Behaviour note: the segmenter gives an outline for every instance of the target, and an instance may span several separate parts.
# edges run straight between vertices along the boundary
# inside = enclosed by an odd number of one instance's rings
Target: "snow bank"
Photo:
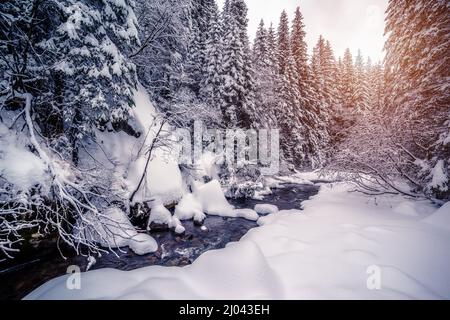
[[[435,220],[439,226],[448,222],[449,205],[442,207],[426,221],[395,213],[391,208],[405,200],[401,197],[381,196],[376,199],[359,194],[346,192],[350,187],[344,184],[322,185],[320,193],[304,204],[304,211],[283,211],[258,219],[263,226],[251,230],[237,243],[230,244],[224,249],[207,252],[201,256],[190,266],[182,268],[166,268],[154,266],[128,272],[122,272],[109,269],[98,270],[82,274],[82,290],[66,290],[66,280],[68,275],[52,280],[28,295],[26,299],[95,299],[99,298],[122,299],[439,299],[450,299],[450,249],[450,231],[436,227],[428,222]],[[379,270],[380,290],[370,290],[367,285],[371,270]],[[208,186],[206,190],[214,189],[218,193],[216,187]]]
[[[139,234],[131,223],[126,215],[120,208],[112,207],[99,214],[95,217],[93,213],[89,213],[83,217],[90,221],[94,226],[84,230],[79,230],[75,229],[74,233],[81,233],[82,236],[91,241],[97,242],[102,246],[108,248],[119,248],[129,246],[136,254],[141,255],[157,251],[158,246],[155,240],[150,236],[146,234]]]
[[[277,276],[270,267],[257,245],[251,242],[247,242],[237,246],[231,245],[222,250],[216,250],[207,252],[197,259],[192,265],[182,268],[149,267],[129,272],[125,272],[111,269],[103,269],[82,273],[82,285],[80,290],[65,290],[67,276],[58,278],[47,283],[24,299],[149,299],[198,299],[205,298],[229,300],[238,295],[244,296],[250,299],[274,299],[283,295],[282,284]],[[232,270],[240,270],[239,274],[233,273]]]
[[[435,211],[435,208],[429,206],[429,205],[428,201],[418,201],[414,202],[410,201],[401,201],[397,204],[393,205],[393,212],[404,215],[414,217],[421,217],[429,215],[434,211]]]
[[[450,202],[448,202],[444,205],[434,213],[425,219],[424,220],[425,222],[440,228],[444,228],[445,229],[450,230]]]

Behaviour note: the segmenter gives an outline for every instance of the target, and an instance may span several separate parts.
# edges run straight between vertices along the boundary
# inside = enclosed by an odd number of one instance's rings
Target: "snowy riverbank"
[[[67,275],[53,280],[28,295],[26,299],[253,299],[433,299],[450,298],[450,252],[447,247],[450,242],[450,206],[446,205],[438,210],[428,202],[413,202],[399,196],[383,196],[375,198],[348,192],[349,186],[344,183],[323,185],[319,194],[304,204],[304,211],[284,211],[259,219],[260,228],[250,230],[239,242],[230,244],[224,249],[205,252],[192,265],[182,268],[153,266],[127,272],[110,269],[102,269],[81,274],[81,290],[67,290],[66,285]],[[369,290],[367,283],[374,276],[368,272],[379,272],[380,290]]]

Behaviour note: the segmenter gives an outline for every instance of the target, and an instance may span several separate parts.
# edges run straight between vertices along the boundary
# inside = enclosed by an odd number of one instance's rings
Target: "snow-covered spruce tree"
[[[255,39],[252,52],[252,62],[254,71],[255,87],[255,109],[257,110],[258,116],[257,121],[259,126],[263,128],[276,128],[277,122],[275,112],[279,99],[277,96],[276,85],[278,82],[277,78],[276,61],[274,64],[274,43],[270,43],[270,41],[274,41],[274,38],[269,39],[269,36],[274,36],[272,28],[272,35],[269,35],[269,31],[265,28],[263,20],[261,20]]]
[[[331,123],[331,115],[333,114],[337,104],[336,99],[337,92],[336,81],[336,69],[333,52],[330,44],[320,37],[318,43],[313,50],[313,54],[311,60],[310,74],[307,89],[312,98],[306,100],[307,105],[309,130],[306,132],[309,136],[309,151],[312,167],[320,166],[326,159],[326,151],[330,142],[329,131]]]
[[[341,96],[342,94],[342,104],[344,109],[352,113],[355,112],[356,107],[355,98],[355,73],[352,54],[349,49],[346,49],[342,62],[340,73],[340,87],[342,91]]]
[[[75,150],[79,147],[80,139],[91,135],[94,127],[104,130],[120,129],[126,127],[133,101],[133,91],[136,87],[136,74],[135,65],[126,57],[139,42],[136,28],[137,24],[131,1],[120,1],[108,0],[99,5],[88,1],[80,1],[70,0],[65,3],[59,3],[59,9],[64,13],[64,20],[57,30],[54,36],[38,45],[44,50],[58,52],[54,69],[62,79],[62,90],[66,104],[63,110],[65,133],[70,139]]]
[[[289,23],[287,14],[284,10],[281,15],[278,30],[277,56],[278,66],[278,71],[280,78],[280,82],[278,86],[278,93],[280,97],[280,103],[276,114],[281,136],[281,146],[285,160],[292,164],[299,166],[305,165],[307,153],[306,146],[306,135],[307,129],[305,117],[306,112],[301,102],[301,96],[298,86],[299,78],[291,46]]]
[[[367,112],[369,108],[369,97],[368,76],[361,51],[362,50],[358,50],[358,54],[356,58],[354,67],[355,73],[355,98],[356,107],[357,111],[363,113]]]
[[[208,25],[206,29],[207,33],[205,47],[205,68],[203,76],[200,86],[200,98],[205,101],[209,108],[214,111],[220,113],[221,93],[221,88],[223,84],[222,69],[222,52],[223,48],[222,41],[222,23],[220,13],[217,5],[214,0],[210,7],[210,16],[207,22]]]
[[[314,49],[311,64],[312,70],[314,74],[314,78],[321,93],[326,110],[324,110],[328,115],[332,114],[337,104],[337,89],[336,84],[337,72],[336,63],[332,48],[330,43],[320,36],[318,41]]]
[[[369,106],[370,110],[381,110],[383,105],[383,101],[385,89],[384,82],[384,69],[383,65],[379,62],[374,65],[368,59],[366,72],[368,75],[369,99]]]
[[[252,74],[251,60],[249,42],[247,32],[247,6],[243,0],[230,0],[227,5],[228,11],[223,13],[224,36],[223,39],[223,57],[222,70],[223,84],[221,90],[221,109],[223,117],[224,126],[231,128],[237,126],[250,128],[255,126],[254,121],[256,114],[254,104],[254,84]]]
[[[106,1],[100,2],[67,0],[58,2],[43,0],[28,1],[15,0],[0,5],[0,43],[1,99],[0,120],[9,133],[2,132],[2,144],[12,147],[4,138],[17,136],[17,148],[21,148],[25,156],[32,158],[42,174],[30,187],[21,185],[9,174],[2,177],[0,186],[2,203],[0,219],[0,233],[2,249],[21,239],[23,229],[36,228],[42,233],[57,231],[61,240],[80,252],[80,243],[92,251],[99,250],[95,243],[71,232],[77,222],[80,230],[92,227],[94,232],[106,225],[94,226],[97,222],[79,218],[90,211],[94,220],[101,217],[98,206],[106,200],[113,198],[94,171],[89,174],[82,173],[76,167],[78,163],[78,150],[86,140],[93,139],[94,129],[124,130],[134,133],[127,123],[132,102],[132,92],[136,84],[135,67],[125,56],[138,41],[135,18],[131,1]],[[3,156],[7,158],[11,149],[5,146]]]
[[[199,96],[201,85],[205,78],[205,74],[208,67],[207,55],[208,45],[212,43],[210,38],[213,34],[211,28],[212,21],[217,13],[217,5],[214,0],[191,0],[190,29],[190,36],[188,52],[187,71],[191,81],[190,85],[194,93]]]
[[[450,136],[449,132],[450,120],[450,94],[448,88],[450,73],[450,3],[445,0],[430,1],[426,0],[410,1],[390,0],[387,11],[386,30],[388,37],[386,44],[385,72],[387,92],[386,91],[384,117],[394,130],[392,138],[401,154],[408,160],[407,165],[400,168],[406,178],[415,188],[431,197],[450,200],[450,184],[449,180],[450,164]]]
[[[304,30],[305,26],[303,22],[303,17],[299,7],[297,7],[292,25],[291,42],[292,53],[294,58],[299,79],[299,89],[303,99],[308,103],[313,99],[311,89],[310,78],[310,74],[308,64],[308,50],[305,38],[307,33]]]

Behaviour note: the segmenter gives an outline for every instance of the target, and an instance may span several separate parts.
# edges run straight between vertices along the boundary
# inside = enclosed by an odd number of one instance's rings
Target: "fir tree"
[[[280,78],[280,82],[278,86],[278,92],[280,99],[279,112],[277,112],[277,121],[280,128],[282,139],[282,147],[285,159],[298,165],[304,165],[305,155],[306,155],[305,146],[305,129],[302,124],[304,121],[303,117],[304,115],[301,104],[299,88],[298,87],[299,79],[291,47],[289,24],[287,13],[283,11],[280,18],[280,23],[278,29],[278,50],[277,54],[278,70]]]
[[[360,50],[358,50],[358,54],[355,61],[355,90],[354,95],[355,93],[354,101],[356,105],[357,112],[367,112],[369,108],[369,90],[367,81],[368,79],[368,75],[366,72],[366,67],[363,60],[362,54]]]
[[[230,127],[234,127],[239,124],[244,127],[250,127],[254,125],[252,117],[255,113],[254,104],[254,85],[252,75],[250,51],[247,33],[247,6],[243,0],[230,0],[228,7],[228,12],[224,14],[225,20],[223,22],[227,27],[224,34],[222,71],[223,83],[221,90],[221,108],[225,126]]]
[[[222,25],[219,11],[217,6],[214,2],[210,9],[211,9],[210,19],[208,23],[208,32],[205,50],[206,66],[201,84],[200,95],[202,100],[206,102],[212,110],[216,110],[220,111],[221,94],[220,90],[223,83],[222,74],[222,52],[223,48],[222,41]]]
[[[271,48],[269,31],[265,28],[263,20],[261,21],[257,31],[253,47],[252,56],[252,64],[254,69],[255,89],[255,108],[257,112],[257,121],[259,126],[266,128],[275,128],[276,124],[276,119],[275,112],[278,99],[276,92],[276,71],[273,62],[273,48]]]
[[[349,49],[346,49],[342,63],[342,68],[340,74],[341,81],[342,99],[342,104],[345,110],[349,112],[354,112],[356,107],[355,98],[355,73],[352,54]]]

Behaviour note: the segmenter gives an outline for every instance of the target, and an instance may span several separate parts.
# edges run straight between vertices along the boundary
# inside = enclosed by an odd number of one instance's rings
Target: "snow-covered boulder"
[[[125,213],[119,208],[113,207],[105,210],[98,215],[98,216],[91,213],[86,214],[84,218],[92,223],[92,227],[85,230],[83,235],[87,240],[95,242],[99,244],[103,247],[119,248],[128,246],[129,240],[137,234],[136,230],[129,220]]]
[[[146,234],[139,234],[129,220],[127,216],[120,208],[112,207],[95,216],[91,212],[84,217],[92,222],[92,227],[82,231],[82,234],[78,235],[84,237],[88,240],[95,242],[104,247],[111,248],[119,248],[129,246],[136,254],[141,255],[157,251],[158,246],[155,240],[150,236]],[[76,228],[75,233],[80,232]]]
[[[155,200],[155,202],[152,206],[150,214],[148,221],[148,225],[149,227],[151,223],[167,225],[168,227],[171,222],[172,218],[170,211],[166,208],[164,206],[159,200]]]
[[[178,217],[173,217],[170,211],[162,204],[161,200],[156,199],[151,209],[150,216],[148,220],[147,226],[147,230],[150,230],[155,227],[159,228],[162,226],[168,228],[173,228],[177,234],[181,234],[181,233],[185,232],[185,228],[182,225]]]
[[[218,180],[213,180],[210,182],[200,186],[196,186],[194,194],[197,199],[202,206],[205,213],[212,215],[225,216],[232,216],[232,212],[234,208],[232,205],[230,205],[225,197]]]
[[[203,208],[201,204],[194,196],[194,195],[189,193],[184,196],[175,209],[175,216],[180,220],[187,220],[194,219],[194,221],[200,223],[204,220],[206,216],[203,212]]]
[[[174,216],[175,217],[172,217],[169,227],[174,229],[174,232],[177,234],[182,234],[186,231],[185,230],[184,226],[183,226],[178,218]]]
[[[279,210],[277,206],[269,204],[257,204],[254,209],[258,214],[265,215],[277,213]]]
[[[158,245],[154,238],[147,234],[139,233],[131,239],[130,238],[129,245],[130,249],[135,253],[139,255],[144,255],[149,253],[156,252],[158,249]]]
[[[253,221],[257,221],[259,218],[259,216],[256,211],[255,211],[251,209],[235,209],[231,212],[231,216],[234,217],[238,218],[242,218]]]
[[[210,182],[205,184],[197,183],[194,184],[194,196],[200,204],[204,212],[210,215],[214,215],[218,216],[234,218],[243,218],[248,220],[257,221],[259,216],[255,210],[249,209],[236,209],[231,205],[228,202],[224,194],[220,185],[219,181],[213,180]]]

